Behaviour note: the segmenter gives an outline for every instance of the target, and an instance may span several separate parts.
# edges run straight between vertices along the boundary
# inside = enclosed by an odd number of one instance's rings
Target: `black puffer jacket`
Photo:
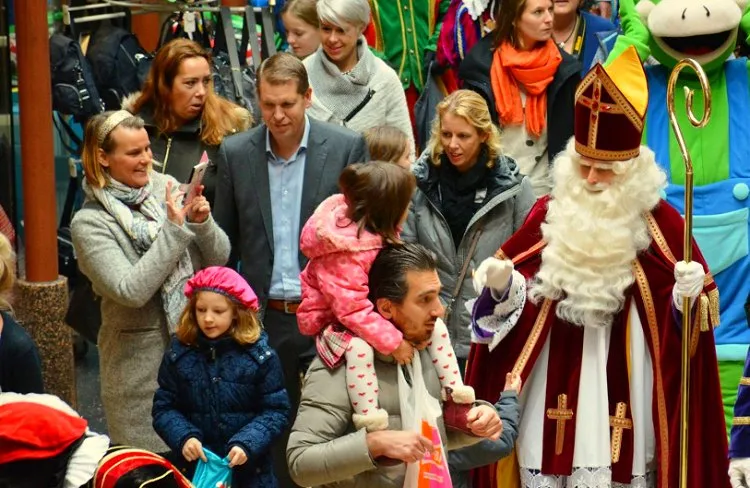
[[[575,90],[581,78],[580,73],[581,69],[579,61],[566,53],[561,51],[563,59],[551,83],[547,89],[548,154],[550,163],[558,153],[563,151],[568,141],[573,135]],[[494,123],[499,124],[499,120],[496,108],[495,99],[491,86],[490,73],[494,52],[492,35],[488,35],[483,38],[471,49],[459,68],[459,77],[463,83],[463,87],[477,92],[486,100]]]

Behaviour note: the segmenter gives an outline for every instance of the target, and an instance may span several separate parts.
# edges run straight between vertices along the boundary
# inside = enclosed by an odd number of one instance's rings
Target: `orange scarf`
[[[497,109],[502,125],[521,125],[525,120],[527,132],[537,137],[541,135],[546,126],[547,88],[562,61],[561,54],[554,42],[550,39],[543,46],[527,51],[516,50],[508,41],[504,42],[495,50],[491,67],[491,84]],[[519,84],[523,86],[526,94],[526,104],[524,113]]]

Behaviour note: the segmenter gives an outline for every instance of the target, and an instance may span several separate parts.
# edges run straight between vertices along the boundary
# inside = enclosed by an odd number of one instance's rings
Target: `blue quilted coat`
[[[244,465],[234,468],[233,488],[275,488],[277,483],[273,473],[270,446],[289,424],[290,403],[284,385],[282,368],[276,352],[269,346],[265,332],[255,344],[242,346],[229,337],[210,340],[200,334],[196,346],[186,346],[173,337],[161,364],[158,376],[159,387],[155,395],[152,412],[154,429],[174,453],[181,455],[182,446],[190,437],[196,437],[208,449],[223,458],[235,444],[242,447],[249,458]]]

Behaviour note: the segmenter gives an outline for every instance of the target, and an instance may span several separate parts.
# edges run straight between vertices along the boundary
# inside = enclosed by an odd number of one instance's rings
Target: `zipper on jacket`
[[[166,175],[167,164],[171,147],[172,143],[172,138],[168,136],[164,160],[162,166],[162,173]]]
[[[212,362],[216,360],[216,351],[215,347],[212,346],[210,349],[211,356],[211,360]]]

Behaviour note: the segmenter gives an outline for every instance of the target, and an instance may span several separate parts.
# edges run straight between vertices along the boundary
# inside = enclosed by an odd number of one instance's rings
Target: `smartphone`
[[[183,206],[187,206],[197,196],[201,194],[200,189],[204,175],[210,163],[206,151],[204,151],[201,158],[200,162],[192,168],[187,187],[183,201]]]

